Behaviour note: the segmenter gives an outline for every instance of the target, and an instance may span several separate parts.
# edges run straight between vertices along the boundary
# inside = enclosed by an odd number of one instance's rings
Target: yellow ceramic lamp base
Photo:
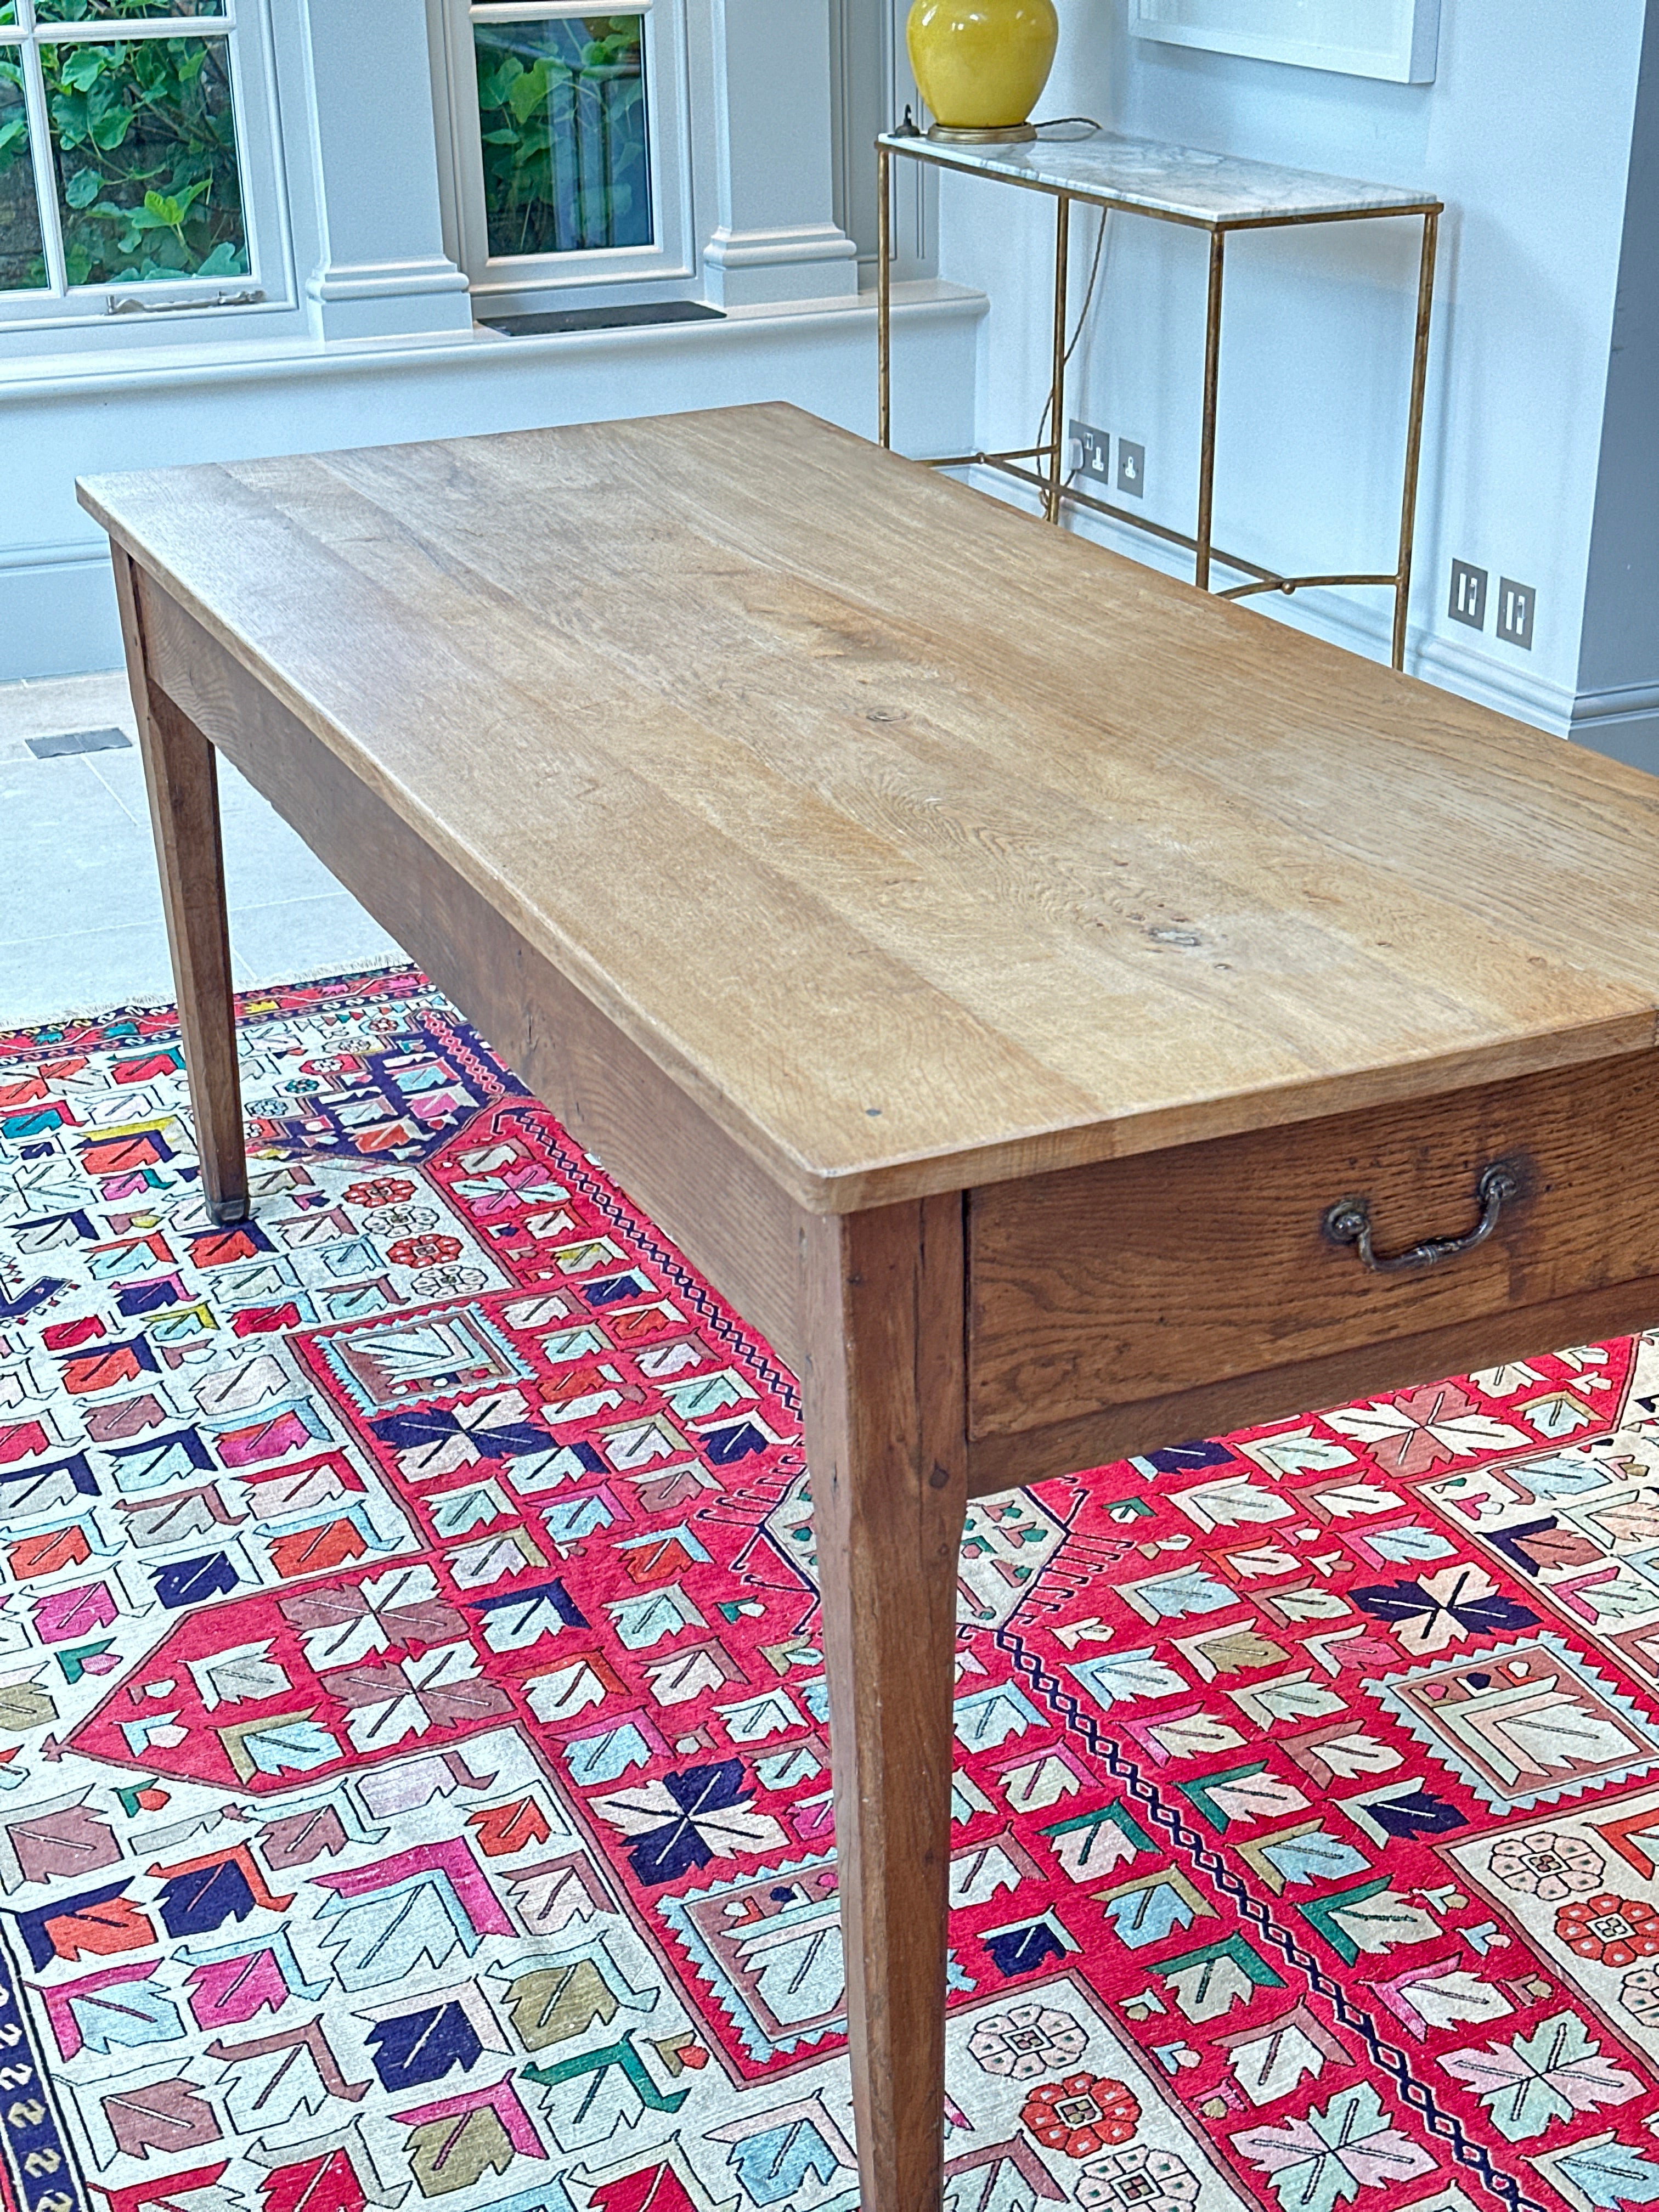
[[[1027,120],[1046,83],[1058,43],[1058,19],[1053,0],[915,0],[908,19],[907,39],[911,64],[921,96],[933,113],[937,134],[1010,138],[1034,137]]]

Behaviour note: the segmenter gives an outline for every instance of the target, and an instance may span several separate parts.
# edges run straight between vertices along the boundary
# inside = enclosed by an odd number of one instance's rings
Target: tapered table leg
[[[939,2212],[942,2189],[945,2001],[957,1561],[966,1505],[963,1204],[959,1194],[808,1223],[806,1419],[830,1694],[835,1812],[862,2212]]]
[[[118,547],[112,550],[130,684],[140,735],[196,1132],[204,1200],[210,1218],[222,1224],[244,1220],[249,1213],[249,1188],[238,1063],[215,754],[206,738],[149,676],[132,564]]]

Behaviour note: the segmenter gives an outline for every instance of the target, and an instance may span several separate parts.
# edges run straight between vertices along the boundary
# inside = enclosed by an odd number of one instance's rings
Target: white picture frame
[[[1440,0],[1130,0],[1129,27],[1136,37],[1163,43],[1397,82],[1432,82],[1437,65]]]

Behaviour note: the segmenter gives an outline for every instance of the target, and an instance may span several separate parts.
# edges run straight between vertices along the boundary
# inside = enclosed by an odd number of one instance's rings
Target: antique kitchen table
[[[247,1208],[214,755],[233,761],[802,1376],[818,1530],[855,2105],[865,2212],[930,2212],[939,2203],[955,1554],[969,1498],[1187,1438],[1659,1319],[1659,784],[1110,555],[782,405],[95,480],[81,497],[111,534],[166,896],[206,1198],[224,1221]]]

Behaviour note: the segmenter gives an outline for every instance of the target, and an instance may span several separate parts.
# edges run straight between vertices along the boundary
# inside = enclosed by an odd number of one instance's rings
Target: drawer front
[[[969,1197],[969,1432],[976,1438],[1003,1437],[1407,1339],[1659,1276],[1659,1053],[1647,1052],[1508,1082],[977,1189]],[[1427,1269],[1369,1273],[1353,1244],[1333,1241],[1325,1218],[1339,1201],[1363,1200],[1382,1258],[1431,1238],[1461,1237],[1477,1223],[1481,1171],[1497,1161],[1515,1166],[1521,1188],[1486,1242]]]

